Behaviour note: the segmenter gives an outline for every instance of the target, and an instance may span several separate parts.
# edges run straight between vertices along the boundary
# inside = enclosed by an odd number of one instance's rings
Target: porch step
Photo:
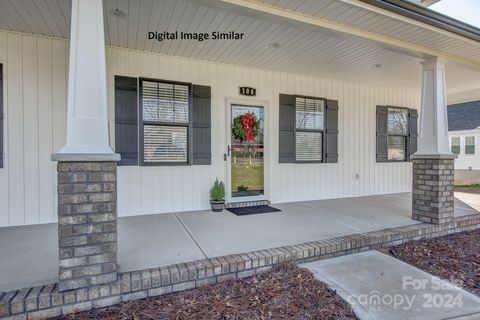
[[[256,201],[251,201],[239,202],[229,203],[225,204],[225,208],[237,208],[255,206],[266,205],[270,205],[270,201],[268,200],[260,200]]]

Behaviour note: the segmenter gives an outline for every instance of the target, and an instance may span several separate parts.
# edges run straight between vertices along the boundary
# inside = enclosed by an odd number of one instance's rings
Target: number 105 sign
[[[251,96],[256,96],[256,90],[255,88],[247,87],[239,87],[239,93],[240,95]]]

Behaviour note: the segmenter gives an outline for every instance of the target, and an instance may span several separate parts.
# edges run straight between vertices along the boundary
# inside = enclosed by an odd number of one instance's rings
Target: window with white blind
[[[297,96],[295,99],[295,157],[297,162],[322,162],[323,156],[323,134],[324,126],[325,100],[313,98]]]
[[[452,137],[451,140],[451,150],[453,154],[460,154],[460,137]]]
[[[408,109],[400,108],[392,108],[388,107],[387,128],[387,132],[388,136],[387,141],[388,161],[406,161],[407,148],[408,126]]]
[[[143,149],[143,164],[187,164],[189,160],[188,152],[189,140],[189,133],[190,87],[188,84],[167,82],[151,80],[141,80],[141,109],[142,119],[141,134],[144,136],[141,142]]]
[[[465,154],[468,155],[474,155],[475,153],[475,137],[473,136],[468,136],[470,137],[465,137]]]

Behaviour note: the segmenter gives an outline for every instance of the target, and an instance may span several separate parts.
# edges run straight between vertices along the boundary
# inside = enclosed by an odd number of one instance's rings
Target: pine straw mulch
[[[401,260],[427,272],[444,279],[451,281],[455,281],[456,284],[462,286],[467,290],[475,294],[480,295],[480,230],[474,230],[433,239],[414,241],[382,250],[393,255]]]
[[[58,319],[72,320],[101,319],[132,319],[136,320],[165,319],[194,319],[198,320],[233,319],[314,319],[324,320],[357,319],[349,305],[322,283],[315,279],[310,272],[292,265],[286,265],[275,271],[268,272],[248,279],[232,280],[179,293],[143,300],[133,301],[103,310],[95,310],[68,315]]]

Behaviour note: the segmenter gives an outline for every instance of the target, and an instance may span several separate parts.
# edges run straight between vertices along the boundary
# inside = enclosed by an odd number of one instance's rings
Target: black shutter
[[[279,163],[295,163],[295,97],[292,95],[280,94],[279,97]]]
[[[388,108],[385,106],[377,106],[376,111],[376,153],[376,162],[387,162],[388,160],[387,140],[388,134]]]
[[[411,161],[411,157],[417,150],[418,127],[417,121],[418,117],[418,114],[416,109],[409,109],[408,116],[408,130],[407,151],[408,161]]]
[[[121,155],[121,159],[118,165],[138,165],[138,89],[137,78],[119,76],[115,76],[115,152]]]
[[[193,96],[192,107],[192,151],[193,165],[211,165],[211,86],[193,85],[192,96]]]
[[[3,103],[3,66],[4,65],[0,64],[0,168],[3,168],[3,146],[4,132],[4,128]]]
[[[338,163],[338,100],[326,100],[325,117],[324,143],[324,163]]]

